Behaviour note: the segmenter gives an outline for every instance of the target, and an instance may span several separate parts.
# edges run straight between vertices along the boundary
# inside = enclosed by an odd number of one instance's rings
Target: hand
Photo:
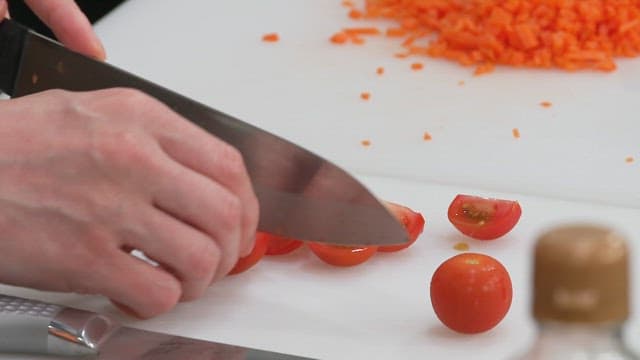
[[[104,48],[92,29],[91,24],[73,0],[25,0],[25,2],[42,21],[49,26],[59,40],[66,46],[73,50],[98,59],[103,61],[106,57]],[[0,20],[8,16],[8,11],[7,0],[0,0]]]
[[[85,93],[50,91],[17,99],[0,102],[0,227],[0,282],[52,291],[102,294],[144,318],[168,311],[179,301],[198,298],[212,282],[225,276],[240,256],[245,256],[252,250],[258,216],[258,205],[240,154],[237,150],[180,117],[162,104],[135,90],[112,89]],[[131,255],[130,249],[138,249],[160,265],[154,266]]]

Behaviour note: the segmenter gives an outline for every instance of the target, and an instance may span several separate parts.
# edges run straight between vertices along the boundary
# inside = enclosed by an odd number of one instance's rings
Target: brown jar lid
[[[628,271],[629,253],[625,239],[610,229],[592,225],[569,225],[552,229],[538,238],[535,248],[534,273],[534,292],[533,311],[535,319],[577,323],[612,323],[625,321],[629,315],[629,276]]]

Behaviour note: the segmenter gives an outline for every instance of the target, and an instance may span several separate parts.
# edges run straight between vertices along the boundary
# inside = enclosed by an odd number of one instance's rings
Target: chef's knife
[[[31,31],[12,20],[4,20],[0,25],[0,89],[11,96],[17,97],[55,88],[76,91],[85,91],[116,87],[136,88],[163,102],[176,112],[237,148],[242,154],[260,204],[259,230],[298,239],[347,245],[365,245],[398,244],[407,241],[407,235],[399,223],[365,187],[343,170],[326,160],[300,147],[251,125],[108,64],[85,57]]]
[[[67,356],[79,356],[93,359],[108,360],[303,360],[308,358],[213,342],[193,339],[121,326],[113,319],[104,315],[37,301],[8,296],[0,294],[0,352],[11,353],[30,353]]]

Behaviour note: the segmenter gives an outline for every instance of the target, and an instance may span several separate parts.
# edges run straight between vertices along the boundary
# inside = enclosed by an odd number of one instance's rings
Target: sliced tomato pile
[[[519,203],[516,201],[486,198],[468,195],[457,195],[449,206],[448,213],[448,217],[450,221],[459,231],[468,236],[480,240],[492,240],[503,236],[513,229],[519,220],[522,212]]]

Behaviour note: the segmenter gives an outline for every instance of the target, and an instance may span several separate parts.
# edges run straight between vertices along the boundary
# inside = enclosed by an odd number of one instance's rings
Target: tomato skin
[[[254,248],[250,254],[246,256],[239,259],[232,270],[227,275],[233,275],[241,273],[249,269],[259,262],[261,258],[265,255],[269,241],[270,234],[259,232],[256,235]]]
[[[513,229],[519,220],[522,212],[520,205],[517,201],[484,198],[475,196],[458,194],[454,199],[450,205],[448,211],[448,216],[449,220],[459,231],[468,236],[480,240],[491,240],[496,239],[506,234]]]
[[[385,202],[385,205],[390,212],[394,215],[407,231],[409,241],[403,244],[397,245],[380,246],[377,251],[384,252],[396,252],[407,248],[413,244],[424,230],[425,220],[422,214],[414,211],[407,207],[397,204],[389,202]]]
[[[270,235],[268,245],[266,251],[266,255],[282,255],[290,253],[302,246],[303,242],[299,240],[288,238],[283,237],[275,235]]]
[[[308,245],[312,252],[322,260],[331,265],[343,267],[354,266],[363,263],[373,256],[377,251],[377,246],[363,247],[355,247],[332,245],[317,243],[309,243]]]
[[[444,325],[457,332],[471,334],[487,331],[495,327],[507,315],[512,299],[512,284],[508,272],[500,262],[490,256],[474,253],[465,253],[454,256],[442,263],[435,272],[431,280],[430,289],[431,302],[436,315]]]

